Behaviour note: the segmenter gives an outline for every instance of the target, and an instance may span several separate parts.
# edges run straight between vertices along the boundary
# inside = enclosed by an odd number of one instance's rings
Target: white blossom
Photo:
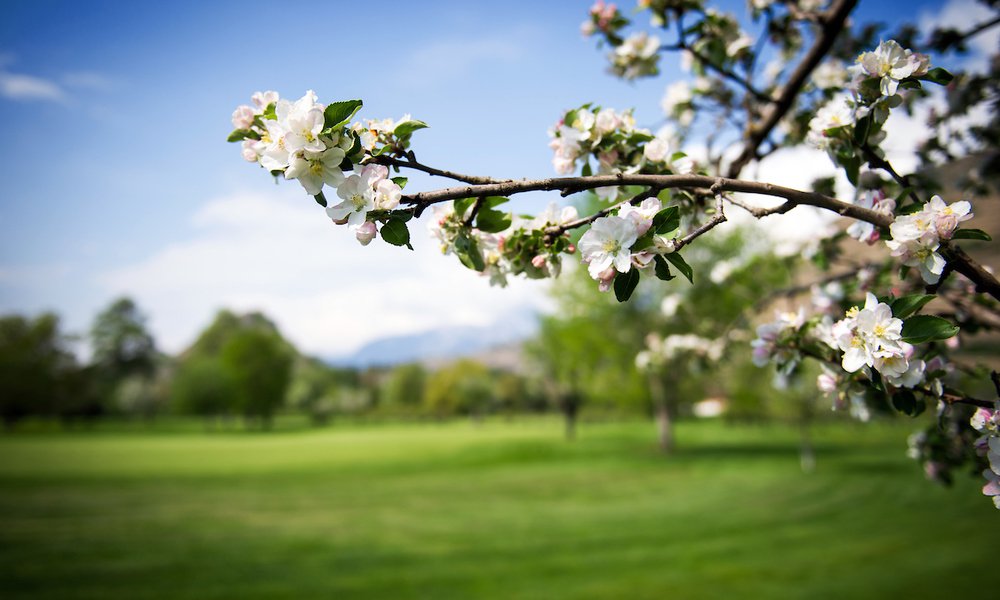
[[[591,227],[581,238],[579,244],[583,262],[588,263],[588,271],[593,279],[605,280],[606,270],[612,267],[619,272],[626,272],[631,268],[630,249],[639,236],[634,220],[614,216],[609,216],[596,219]]]
[[[895,40],[881,41],[879,45],[874,51],[862,53],[857,60],[859,65],[868,76],[880,78],[880,92],[885,96],[891,96],[895,94],[900,81],[909,77],[918,77],[927,73],[929,62],[927,56],[902,48]]]
[[[314,196],[320,193],[324,184],[336,187],[345,181],[345,177],[339,166],[346,155],[342,149],[335,147],[320,152],[302,151],[291,156],[288,167],[285,171],[284,175],[286,179],[297,179],[307,193]]]

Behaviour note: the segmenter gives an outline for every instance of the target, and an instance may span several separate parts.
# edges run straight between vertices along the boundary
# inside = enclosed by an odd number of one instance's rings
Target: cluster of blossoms
[[[966,201],[960,201],[949,205],[936,195],[918,212],[897,217],[890,227],[891,239],[886,241],[892,255],[901,258],[904,265],[918,268],[924,281],[930,285],[939,281],[946,262],[937,251],[941,241],[951,239],[960,223],[972,218],[971,205]]]
[[[655,174],[690,173],[696,168],[694,162],[680,151],[680,142],[671,127],[664,127],[654,135],[647,129],[637,128],[631,111],[617,112],[613,109],[585,106],[569,111],[548,131],[551,138],[549,146],[553,151],[553,167],[558,174],[566,175],[574,173],[579,162],[583,163],[583,175],[594,173],[590,163],[590,157],[595,158],[597,176],[621,173],[651,173]],[[595,190],[601,197],[614,200],[619,192],[619,187],[608,187]]]
[[[861,195],[856,204],[864,208],[886,215],[893,215],[896,208],[896,203],[894,199],[887,197],[879,190],[868,190]],[[880,240],[880,232],[874,225],[865,221],[856,221],[848,227],[847,232],[851,237],[872,246]]]
[[[708,96],[713,95],[718,97],[727,93],[725,86],[716,79],[700,76],[692,82],[681,80],[674,82],[667,87],[661,101],[660,106],[667,117],[676,121],[680,126],[687,128],[693,123],[695,115],[695,100],[697,96]]]
[[[890,108],[900,105],[901,100],[897,93],[900,87],[919,87],[921,78],[927,78],[929,71],[929,57],[903,48],[894,40],[882,41],[874,51],[862,53],[853,67],[839,72],[835,63],[828,63],[814,75],[814,83],[821,89],[836,88],[849,77],[850,95],[836,96],[819,109],[809,124],[807,142],[816,147],[827,151],[835,161],[850,159],[857,136],[853,130],[855,125],[866,128],[860,140],[877,142],[881,133],[880,126],[887,120]]]
[[[554,202],[543,213],[532,219],[514,217],[508,214],[504,216],[495,210],[506,198],[492,198],[476,212],[475,221],[478,227],[470,226],[470,218],[475,210],[475,202],[471,199],[455,201],[451,206],[435,208],[432,220],[427,224],[430,234],[439,244],[441,254],[455,254],[465,266],[489,278],[491,285],[506,286],[508,275],[522,275],[534,279],[559,276],[561,269],[561,254],[576,252],[567,235],[549,236],[548,229],[561,227],[576,220],[579,215],[574,207],[559,208]]]
[[[864,308],[854,307],[848,311],[844,319],[834,323],[831,331],[836,350],[843,351],[842,368],[849,373],[854,373],[865,367],[874,369],[890,384],[896,387],[912,388],[922,381],[925,368],[924,360],[913,359],[914,347],[902,340],[903,321],[893,316],[890,306],[877,300],[873,294],[867,293]]]
[[[406,178],[389,178],[387,167],[367,162],[371,157],[390,151],[398,154],[404,152],[412,132],[427,125],[406,116],[398,122],[390,119],[347,124],[361,105],[361,101],[349,101],[325,105],[318,102],[315,93],[311,90],[295,102],[280,98],[276,91],[258,92],[252,95],[253,106],[241,105],[233,112],[232,121],[235,128],[229,139],[242,142],[242,154],[247,161],[256,163],[273,174],[298,181],[304,190],[325,206],[324,185],[334,188],[342,201],[327,208],[327,215],[338,224],[348,224],[361,244],[368,245],[378,232],[376,220],[389,220],[389,212],[398,208]],[[405,244],[407,240],[394,238],[394,243]]]
[[[751,342],[753,363],[761,368],[770,362],[776,363],[779,372],[786,375],[795,369],[801,359],[800,353],[794,348],[792,343],[805,323],[805,312],[801,307],[798,311],[776,311],[774,321],[759,325],[756,330],[757,337]]]
[[[737,20],[732,16],[709,8],[704,14],[704,18],[691,27],[691,32],[698,37],[691,46],[698,55],[711,57],[716,64],[724,64],[728,61],[737,61],[749,58],[753,39],[741,29]]]
[[[853,306],[840,321],[833,322],[828,315],[807,319],[802,308],[795,312],[777,312],[775,321],[759,325],[756,338],[751,342],[754,363],[759,367],[774,361],[780,375],[787,376],[796,369],[804,351],[815,356],[825,356],[831,363],[838,362],[843,370],[838,374],[825,367],[816,384],[820,391],[835,398],[834,408],[843,408],[850,402],[852,413],[863,418],[861,407],[868,388],[878,379],[880,388],[891,394],[895,390],[921,388],[921,392],[940,396],[944,389],[938,377],[947,372],[942,356],[936,356],[928,361],[916,357],[916,348],[904,338],[904,320],[893,315],[892,307],[867,292],[865,306]],[[829,297],[823,297],[823,306],[836,306],[842,296],[842,290],[832,290]],[[926,339],[946,339],[954,335],[954,330],[945,328]],[[918,307],[903,301],[911,306],[903,314],[912,314]],[[831,349],[836,353],[831,357],[823,348]],[[864,378],[851,377],[856,372]],[[815,292],[826,293],[817,288]]]
[[[658,198],[646,198],[636,205],[626,204],[618,209],[617,214],[597,218],[579,240],[582,261],[587,265],[590,276],[599,282],[600,291],[608,291],[619,273],[628,273],[633,267],[641,269],[650,267],[657,256],[671,254],[675,249],[674,242],[665,235],[676,229],[678,222],[676,216],[654,229],[654,219],[661,213],[662,205]],[[677,211],[674,207],[662,210],[671,211],[676,215]]]
[[[629,80],[649,76],[656,76],[659,72],[658,65],[660,45],[660,38],[642,31],[631,35],[627,38],[612,51],[609,56],[611,64],[610,69],[613,74],[624,79]]]
[[[979,408],[970,420],[971,426],[982,435],[974,444],[978,455],[986,457],[989,467],[983,471],[983,475],[987,482],[983,488],[983,494],[992,497],[995,506],[1000,510],[1000,402],[998,402],[994,409]]]
[[[697,359],[703,361],[716,362],[721,359],[725,348],[724,340],[712,340],[692,334],[673,334],[662,338],[654,334],[646,336],[646,348],[638,353],[635,360],[636,366],[641,370],[661,367],[682,357],[688,359]]]
[[[605,3],[604,0],[597,0],[589,10],[588,18],[581,25],[581,33],[585,36],[590,36],[599,33],[612,38],[616,38],[619,30],[627,25],[628,21],[623,16],[614,3]]]

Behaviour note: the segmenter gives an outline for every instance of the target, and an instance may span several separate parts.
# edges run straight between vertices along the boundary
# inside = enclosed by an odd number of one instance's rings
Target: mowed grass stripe
[[[784,427],[729,427],[716,423],[684,423],[679,430],[680,453],[667,459],[655,452],[649,423],[587,424],[576,442],[562,441],[558,420],[337,427],[322,430],[248,435],[106,433],[6,436],[0,443],[0,596],[15,598],[267,598],[279,597],[562,598],[715,598],[721,595],[768,598],[826,598],[943,597],[982,589],[974,573],[989,572],[998,516],[971,479],[948,491],[925,482],[904,454],[907,426],[826,426],[816,431],[819,468],[808,476],[799,470],[796,432]]]

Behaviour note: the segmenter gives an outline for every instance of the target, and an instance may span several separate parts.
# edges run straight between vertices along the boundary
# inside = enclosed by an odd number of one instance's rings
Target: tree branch
[[[402,160],[386,155],[381,155],[372,158],[371,162],[389,167],[406,168],[424,172],[434,176],[438,176],[476,185],[512,181],[509,179],[500,179],[484,176],[468,175],[439,169],[422,164],[413,159]]]
[[[730,198],[729,201],[759,216],[786,212],[800,205],[813,206],[834,212],[840,215],[886,228],[893,222],[894,217],[814,192],[808,192],[771,184],[735,179],[690,175],[617,174],[602,176],[574,177],[561,177],[536,180],[510,180],[493,183],[456,187],[402,196],[401,203],[415,206],[414,214],[419,214],[430,205],[456,199],[489,196],[505,196],[532,191],[560,191],[567,194],[603,187],[635,185],[660,190],[669,188],[710,190],[715,193],[728,192],[741,192],[782,198],[787,201],[775,209],[754,209]],[[946,241],[941,243],[940,252],[952,267],[975,284],[977,290],[1000,300],[1000,282],[960,248]],[[576,227],[584,225],[603,215],[592,216],[580,220]],[[637,201],[638,196],[628,202]]]
[[[834,0],[833,4],[821,20],[823,25],[813,45],[791,75],[775,101],[768,106],[760,122],[749,126],[745,134],[746,141],[742,152],[729,166],[727,174],[733,178],[737,177],[746,165],[755,158],[759,147],[786,113],[790,110],[811,73],[829,51],[835,40],[846,25],[847,18],[858,0]]]

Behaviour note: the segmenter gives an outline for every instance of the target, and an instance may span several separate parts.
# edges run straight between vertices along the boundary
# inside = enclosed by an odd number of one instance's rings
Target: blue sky
[[[450,324],[491,324],[513,313],[544,306],[543,285],[524,281],[500,291],[436,253],[423,231],[415,232],[416,254],[382,246],[359,247],[347,231],[335,229],[294,182],[276,186],[264,172],[241,160],[237,146],[225,143],[231,111],[257,90],[273,89],[293,99],[314,88],[322,102],[359,97],[365,101],[362,117],[376,118],[410,113],[432,125],[415,136],[415,149],[423,162],[459,171],[519,177],[552,176],[546,130],[564,109],[589,101],[619,108],[636,107],[639,124],[655,127],[659,119],[658,102],[667,83],[681,75],[670,57],[661,78],[628,84],[607,76],[601,51],[578,33],[590,2],[282,2],[123,2],[38,2],[9,4],[0,25],[0,123],[5,134],[0,153],[7,175],[0,180],[0,312],[59,311],[71,331],[83,332],[96,312],[118,294],[131,294],[149,314],[152,328],[166,351],[182,350],[218,308],[260,309],[272,315],[290,338],[308,351],[334,355],[395,331],[407,333]],[[863,2],[858,16],[893,20],[904,6],[907,15],[931,14],[941,2]],[[427,189],[442,184],[414,176],[411,189]]]

